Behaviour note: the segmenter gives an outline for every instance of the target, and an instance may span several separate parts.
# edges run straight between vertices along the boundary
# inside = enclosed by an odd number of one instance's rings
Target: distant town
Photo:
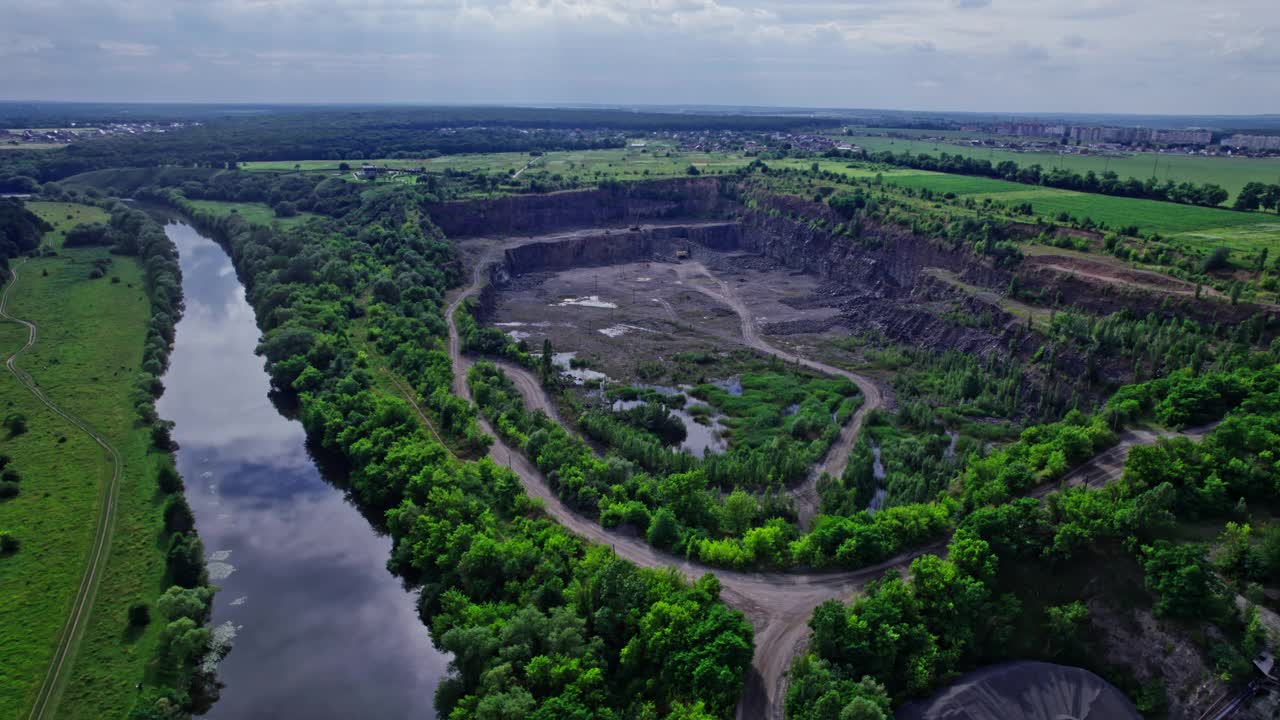
[[[0,146],[21,147],[26,145],[35,146],[65,145],[76,141],[100,137],[161,133],[196,125],[201,123],[170,122],[166,123],[137,122],[139,123],[109,123],[90,126],[78,126],[73,122],[70,127],[55,128],[0,129]]]
[[[1047,123],[1033,120],[990,124],[962,124],[949,129],[949,135],[930,136],[884,129],[866,133],[886,136],[928,140],[953,144],[1030,151],[1077,152],[1072,148],[1098,151],[1147,149],[1176,150],[1201,154],[1272,154],[1280,151],[1280,135],[1238,133],[1222,134],[1203,128],[1177,129]],[[974,137],[956,136],[956,132],[969,133]],[[850,129],[849,134],[862,134]]]

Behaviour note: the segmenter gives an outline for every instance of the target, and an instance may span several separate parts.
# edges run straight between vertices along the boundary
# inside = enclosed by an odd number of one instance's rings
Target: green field
[[[1221,245],[1244,251],[1255,251],[1280,244],[1280,218],[1270,213],[1232,211],[1224,208],[1209,208],[1158,201],[1084,193],[986,178],[909,169],[882,170],[873,165],[859,165],[846,161],[819,161],[821,170],[839,173],[855,180],[880,175],[885,185],[914,190],[927,189],[939,194],[952,193],[961,199],[988,200],[1013,205],[1029,202],[1036,214],[1052,219],[1064,212],[1078,220],[1087,218],[1106,223],[1112,229],[1134,224],[1145,232],[1157,232],[1182,245],[1201,249]],[[811,163],[793,160],[775,164],[786,167],[809,168]]]
[[[25,203],[26,207],[53,225],[53,230],[44,237],[43,242],[61,250],[67,231],[81,224],[97,222],[106,223],[109,219],[109,214],[101,208],[75,203],[33,201]]]
[[[996,196],[1003,193],[1016,193],[1028,190],[1028,185],[990,178],[922,172],[913,175],[886,177],[884,181],[902,188],[919,189],[928,189],[936,193],[953,193],[958,196],[985,194]],[[1052,192],[1061,192],[1055,189],[1045,188]]]
[[[684,175],[692,165],[702,172],[714,173],[730,171],[748,163],[752,159],[737,154],[684,151],[662,142],[650,142],[643,148],[549,153],[544,162],[529,171],[544,172],[588,180],[597,178],[620,179],[637,179],[645,177],[661,177]]]
[[[1247,182],[1280,183],[1280,158],[1252,158],[1218,157],[1165,153],[1128,153],[1123,156],[1111,157],[1092,154],[1088,155],[1022,152],[919,140],[914,141],[898,138],[855,136],[847,139],[870,151],[884,151],[922,153],[937,155],[944,152],[953,155],[990,160],[993,164],[1008,160],[1025,166],[1038,163],[1045,168],[1060,167],[1084,173],[1091,170],[1099,174],[1111,169],[1123,178],[1132,177],[1145,180],[1153,175],[1162,181],[1170,178],[1176,182],[1217,183],[1234,196]],[[952,133],[956,137],[975,137],[972,133]],[[943,135],[937,131],[928,131],[932,135]]]
[[[1133,224],[1145,231],[1154,231],[1167,235],[1217,228],[1242,227],[1257,227],[1261,225],[1274,225],[1276,221],[1273,215],[1238,212],[1221,209],[1192,206],[1151,200],[1115,197],[1047,188],[1035,188],[1004,192],[975,194],[970,196],[977,200],[988,198],[1007,203],[1030,202],[1036,213],[1051,218],[1064,211],[1077,219],[1089,218],[1116,227]],[[1272,241],[1280,237],[1272,235]]]
[[[670,143],[659,141],[646,141],[646,147],[579,151],[551,152],[536,157],[526,153],[492,153],[451,155],[428,159],[374,159],[365,161],[315,160],[243,163],[245,170],[282,172],[291,171],[337,173],[340,162],[346,162],[353,172],[366,162],[379,167],[406,169],[424,168],[427,172],[443,172],[447,170],[470,172],[509,173],[519,171],[532,161],[532,165],[524,172],[529,178],[542,174],[593,180],[601,178],[630,179],[683,175],[692,164],[705,172],[729,171],[748,163],[750,159],[737,154],[682,151]]]
[[[338,173],[340,163],[346,163],[352,171],[359,170],[362,165],[367,163],[381,167],[400,169],[411,169],[424,168],[430,171],[441,172],[447,169],[462,171],[484,170],[494,172],[517,171],[532,159],[528,153],[513,152],[509,153],[494,153],[450,155],[426,159],[321,160],[244,162],[241,167],[246,170],[264,172],[286,172],[293,171]]]
[[[234,213],[252,223],[266,225],[277,223],[286,228],[301,224],[320,216],[310,213],[302,212],[295,216],[287,218],[276,217],[273,209],[265,203],[239,202],[228,202],[208,200],[188,200],[196,209],[218,215],[226,215]]]
[[[126,609],[137,601],[153,602],[164,587],[164,554],[157,546],[163,525],[154,479],[159,455],[150,452],[149,433],[136,425],[130,390],[140,364],[149,310],[137,261],[116,255],[104,278],[90,280],[87,275],[94,259],[111,257],[105,248],[62,250],[57,256],[32,259],[20,266],[21,279],[11,298],[12,313],[40,325],[39,341],[19,361],[56,404],[87,421],[110,439],[123,456],[125,470],[119,492],[114,535],[107,564],[79,648],[68,667],[56,718],[125,717],[136,694],[136,684],[145,680],[160,630],[157,622],[138,634],[127,633]],[[0,528],[12,530],[23,544],[16,554],[0,559],[0,641],[5,659],[0,668],[0,717],[24,717],[45,674],[80,581],[111,466],[104,452],[87,436],[43,406],[7,372],[0,375],[0,399],[6,415],[16,411],[28,417],[29,431],[14,438],[0,432],[0,451],[9,454],[23,477],[19,496],[0,502]],[[26,341],[26,329],[12,322],[0,324],[0,353],[7,357]],[[37,204],[35,208],[52,221],[50,204]],[[90,208],[81,208],[86,219],[94,216]],[[55,208],[65,219],[66,205]]]

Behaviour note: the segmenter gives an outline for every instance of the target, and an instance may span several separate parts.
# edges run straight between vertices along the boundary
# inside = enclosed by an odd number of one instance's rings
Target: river
[[[180,445],[177,461],[208,557],[212,582],[220,587],[212,613],[217,635],[234,635],[232,650],[218,667],[218,678],[225,686],[209,718],[431,718],[434,690],[446,671],[448,658],[434,649],[416,611],[416,596],[385,568],[391,545],[390,537],[376,531],[346,498],[342,489],[323,475],[307,449],[301,423],[283,416],[269,398],[269,380],[260,357],[253,354],[260,334],[230,260],[222,248],[187,224],[172,221],[164,229],[179,250],[185,305],[158,410],[161,417],[175,422],[173,436]]]

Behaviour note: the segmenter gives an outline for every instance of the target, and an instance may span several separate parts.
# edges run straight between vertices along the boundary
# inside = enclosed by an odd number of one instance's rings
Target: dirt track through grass
[[[20,278],[16,267],[10,270],[11,279],[0,296],[0,318],[18,323],[28,328],[27,342],[5,360],[6,369],[33,395],[50,410],[92,438],[107,454],[112,466],[112,477],[103,491],[103,508],[98,518],[91,550],[72,608],[62,632],[52,660],[42,682],[28,717],[33,720],[56,716],[57,702],[65,671],[77,652],[109,552],[115,517],[115,509],[123,467],[121,455],[106,439],[83,420],[63,410],[49,399],[32,377],[17,365],[18,357],[35,345],[38,338],[38,326],[34,323],[11,315],[8,310],[10,297]]]

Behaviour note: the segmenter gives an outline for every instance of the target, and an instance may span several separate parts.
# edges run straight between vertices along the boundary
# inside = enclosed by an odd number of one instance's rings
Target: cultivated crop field
[[[880,171],[873,165],[849,167],[849,162],[820,162],[821,169],[840,173],[852,178],[864,178],[880,175],[886,185],[915,190],[927,189],[938,194],[953,193],[961,199],[990,200],[1010,205],[1029,202],[1036,214],[1052,220],[1064,212],[1078,220],[1089,218],[1115,228],[1136,224],[1144,232],[1157,232],[1178,241],[1201,248],[1221,245],[1241,250],[1254,251],[1280,243],[1280,219],[1273,214],[1184,205],[1160,201],[1093,194],[1024,184],[995,179],[915,170]]]
[[[1276,183],[1280,178],[1280,158],[1215,157],[1169,153],[1131,153],[1120,156],[1087,155],[1025,152],[884,137],[855,136],[846,139],[870,151],[886,151],[938,155],[942,153],[989,160],[993,163],[1012,161],[1022,166],[1038,164],[1045,168],[1060,167],[1083,173],[1090,171],[1100,174],[1108,170],[1116,172],[1122,179],[1132,177],[1144,180],[1153,176],[1163,181],[1170,178],[1176,182],[1213,183],[1220,185],[1234,196],[1247,182]],[[973,137],[970,133],[954,133],[956,137]],[[936,131],[929,131],[930,136],[944,134]]]
[[[1115,227],[1133,224],[1146,231],[1154,231],[1167,235],[1216,228],[1255,226],[1267,223],[1272,216],[1255,213],[1238,212],[1222,209],[1199,207],[1152,200],[1116,197],[1046,188],[973,195],[974,199],[980,200],[988,198],[1008,203],[1030,202],[1035,212],[1051,218],[1064,211],[1077,219],[1088,217]]]

